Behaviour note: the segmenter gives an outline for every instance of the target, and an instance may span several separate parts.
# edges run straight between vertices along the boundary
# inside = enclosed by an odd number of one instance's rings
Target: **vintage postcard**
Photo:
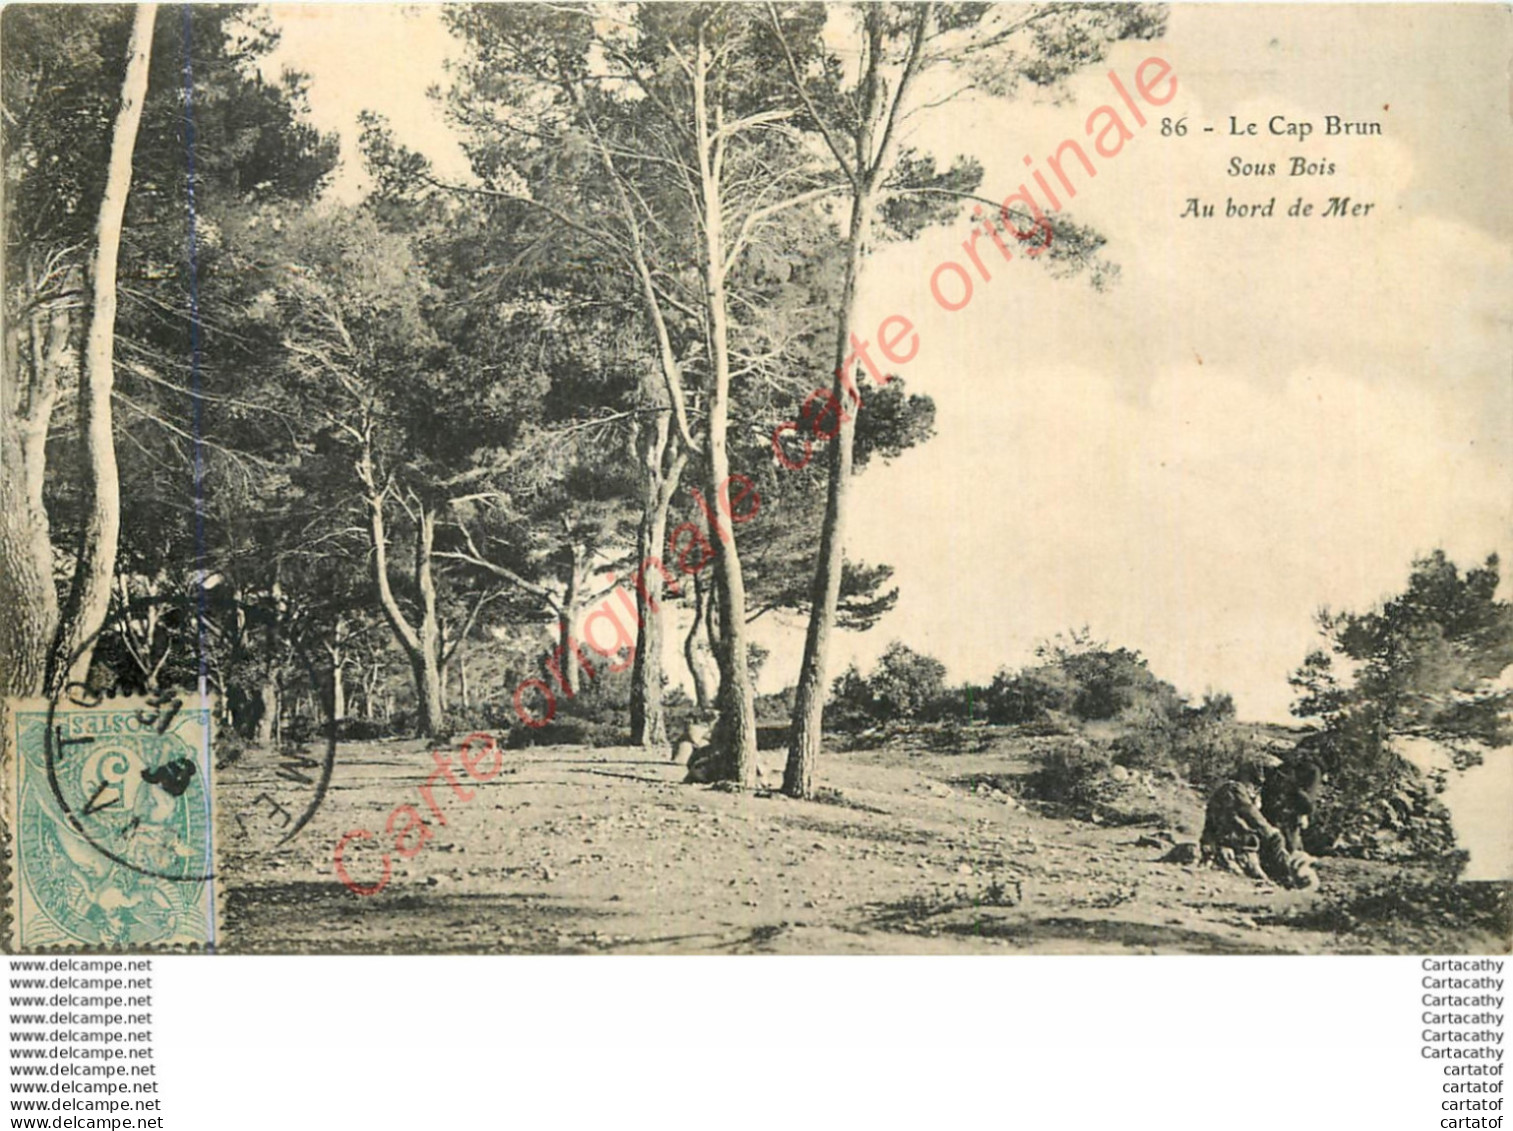
[[[0,670],[11,947],[288,953],[1505,954],[1513,936],[1513,382],[1511,10],[1503,5],[779,3],[6,6],[0,14],[5,340],[0,402]]]

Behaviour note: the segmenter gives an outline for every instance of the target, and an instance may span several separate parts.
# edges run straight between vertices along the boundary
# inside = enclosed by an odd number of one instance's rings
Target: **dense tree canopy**
[[[113,612],[97,660],[148,686],[206,675],[238,731],[263,739],[360,714],[436,735],[479,701],[511,720],[509,675],[542,681],[568,709],[608,667],[574,662],[582,619],[622,598],[635,641],[626,708],[633,742],[666,741],[665,692],[680,682],[717,713],[723,776],[754,781],[753,620],[809,622],[790,745],[789,792],[808,794],[829,632],[879,626],[899,598],[891,566],[844,557],[847,481],[932,439],[934,403],[851,356],[855,293],[875,244],[915,238],[976,204],[982,166],[972,152],[936,155],[912,145],[908,122],[959,98],[1011,98],[1021,86],[1051,87],[1102,58],[1110,43],[1157,32],[1161,14],[1145,6],[686,4],[459,5],[446,10],[456,58],[441,99],[470,159],[471,178],[451,183],[368,112],[358,137],[372,186],[356,204],[324,199],[338,144],[310,126],[302,77],[266,78],[260,64],[278,41],[274,17],[250,7],[197,8],[158,18],[136,53],[126,9],[6,9],[5,100],[8,379],[24,377],[23,424],[46,438],[36,470],[7,480],[37,500],[9,537],[32,552],[27,648],[55,637],[80,540],[99,523],[95,480],[72,471],[82,420],[71,412],[88,321],[85,280],[112,147],[133,143],[120,243],[111,425],[122,519],[109,580]],[[1071,658],[1088,713],[1122,711],[1119,688],[1143,668],[1138,656],[1110,653],[1101,679],[1092,655]],[[1090,263],[1102,240],[1058,216],[1052,264]],[[934,687],[944,676],[894,650],[876,679]],[[139,126],[123,126],[123,85],[138,55],[147,81]],[[919,715],[903,691],[873,688],[871,705],[888,717]],[[726,516],[737,488],[752,507],[739,521]],[[667,667],[676,631],[688,671]]]

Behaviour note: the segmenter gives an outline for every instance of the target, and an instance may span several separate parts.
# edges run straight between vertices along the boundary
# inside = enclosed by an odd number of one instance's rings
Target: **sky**
[[[1181,6],[1162,41],[1122,46],[1057,101],[955,102],[920,120],[907,142],[946,157],[966,151],[985,164],[984,195],[1006,196],[1067,137],[1081,138],[1088,113],[1112,97],[1109,68],[1131,87],[1135,66],[1151,55],[1167,60],[1177,79],[1176,97],[1079,188],[1070,214],[1101,231],[1121,275],[1104,293],[1021,258],[992,266],[963,310],[945,312],[929,293],[930,273],[946,258],[964,262],[965,220],[875,252],[864,270],[862,326],[902,313],[917,325],[922,349],[899,373],[937,403],[937,437],[857,481],[849,556],[894,564],[901,603],[871,634],[839,637],[832,672],[856,658],[865,668],[894,637],[944,660],[953,679],[987,681],[998,668],[1030,662],[1036,641],[1075,626],[1146,654],[1154,671],[1193,696],[1210,689],[1232,692],[1244,718],[1285,720],[1292,695],[1285,678],[1317,640],[1312,618],[1320,607],[1360,609],[1403,588],[1411,559],[1440,547],[1465,566],[1494,551],[1513,562],[1513,390],[1508,309],[1513,260],[1506,194],[1513,163],[1506,78],[1511,16],[1498,6]],[[345,164],[333,192],[352,200],[364,185],[353,143],[359,109],[388,115],[400,139],[460,176],[466,164],[425,88],[440,81],[450,44],[434,7],[274,8],[284,39],[269,67],[307,71],[314,122],[342,133]],[[1275,195],[1279,214],[1298,196],[1321,204],[1334,195],[1374,205],[1366,218],[1181,219],[1186,200],[1262,202]],[[756,637],[772,649],[762,689],[792,682],[802,641],[800,629],[762,622]],[[1333,161],[1333,177],[1228,177],[1234,156],[1248,162]],[[1328,115],[1382,122],[1382,137],[1321,137]],[[1263,133],[1274,114],[1319,127],[1306,141]],[[1261,122],[1262,137],[1230,138],[1229,118]],[[1161,116],[1188,119],[1186,137],[1161,137]]]

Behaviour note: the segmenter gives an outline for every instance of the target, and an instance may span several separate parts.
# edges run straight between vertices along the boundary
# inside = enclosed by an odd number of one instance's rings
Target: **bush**
[[[1298,692],[1293,715],[1320,723],[1324,732],[1309,742],[1309,751],[1331,775],[1330,804],[1320,828],[1343,850],[1385,860],[1437,856],[1453,851],[1454,842],[1447,817],[1434,796],[1441,787],[1394,751],[1396,737],[1430,738],[1442,744],[1458,770],[1475,762],[1474,744],[1499,745],[1513,737],[1513,691],[1498,679],[1513,663],[1513,602],[1498,599],[1500,564],[1494,554],[1480,567],[1462,571],[1440,551],[1414,561],[1405,591],[1364,612],[1320,613],[1317,620],[1325,645],[1310,652],[1289,679]]]
[[[404,708],[395,711],[387,722],[365,724],[356,720],[343,720],[343,727],[349,722],[357,723],[357,730],[366,731],[373,727],[377,728],[376,736],[414,737],[417,732],[418,711],[413,708]],[[437,737],[448,738],[454,735],[465,735],[477,729],[481,712],[475,708],[467,712],[451,709],[442,712]],[[301,741],[310,741],[316,735],[313,728]]]
[[[791,685],[776,693],[757,695],[753,706],[758,724],[788,724],[791,720],[796,702],[796,687]]]
[[[823,729],[850,732],[861,731],[875,724],[876,720],[873,714],[873,700],[865,678],[853,663],[834,681],[830,699],[824,707]]]
[[[1028,777],[1027,786],[1036,797],[1049,802],[1085,809],[1094,809],[1104,800],[1111,787],[1113,761],[1107,747],[1078,740],[1070,740],[1053,744],[1045,751],[1041,767]]]
[[[1111,755],[1113,763],[1130,769],[1151,770],[1172,768],[1173,752],[1171,736],[1162,729],[1150,728],[1132,731],[1115,739],[1111,745]]]
[[[881,723],[909,721],[929,721],[949,713],[949,696],[945,683],[946,668],[938,661],[895,641],[886,650],[870,676],[864,677],[855,665],[850,666],[833,684],[831,697],[826,709],[825,726],[835,729],[856,731]]]
[[[1181,700],[1172,686],[1156,678],[1138,652],[1121,648],[1112,651],[1100,649],[1067,656],[1059,662],[1077,688],[1071,712],[1082,720],[1112,719],[1133,710],[1144,710],[1168,717],[1180,710]]]
[[[1482,937],[1491,945],[1505,945],[1513,926],[1513,885],[1506,882],[1454,882],[1448,867],[1439,878],[1400,872],[1366,887],[1334,893],[1319,904],[1283,920],[1288,926],[1375,938],[1411,953],[1464,953],[1468,945],[1478,946]]]
[[[1190,718],[1178,730],[1172,748],[1172,762],[1183,776],[1206,795],[1222,783],[1236,778],[1241,764],[1259,753],[1256,743],[1244,730],[1232,722],[1221,718],[1199,716]]]
[[[999,671],[983,695],[983,705],[989,722],[999,724],[1017,724],[1038,723],[1053,715],[1063,715],[1070,711],[1077,690],[1068,676],[1057,667],[1046,666],[1010,673],[1006,668]]]
[[[1186,704],[1173,686],[1155,677],[1139,652],[1124,648],[1111,649],[1105,644],[1092,641],[1085,632],[1042,643],[1035,651],[1043,663],[1013,673],[1000,669],[984,697],[989,721],[999,723],[1035,723],[1052,713],[1066,713],[1086,722],[1121,718],[1141,726],[1147,721],[1174,722],[1182,713]]]
[[[955,754],[987,752],[994,747],[989,733],[982,729],[968,726],[955,719],[950,719],[941,724],[922,728],[919,736],[930,751]]]
[[[889,645],[868,680],[868,687],[873,700],[875,714],[882,721],[925,719],[946,697],[945,666],[932,657],[916,652],[896,640]]]
[[[390,724],[380,720],[348,716],[335,724],[335,733],[337,741],[372,741],[388,736],[394,732]],[[321,727],[323,732],[329,728],[329,723]]]
[[[623,745],[628,741],[627,733],[617,725],[581,719],[562,719],[558,718],[537,728],[517,724],[509,731],[505,743],[508,749],[520,749],[536,746],[551,746],[560,745],[601,747]]]
[[[1333,783],[1325,789],[1321,798],[1315,827],[1309,830],[1310,847],[1318,852],[1328,851],[1338,855],[1399,862],[1453,857],[1458,851],[1449,812],[1437,798],[1438,784],[1413,766],[1405,765],[1390,787],[1377,788],[1367,797],[1352,789],[1348,781],[1343,788]]]

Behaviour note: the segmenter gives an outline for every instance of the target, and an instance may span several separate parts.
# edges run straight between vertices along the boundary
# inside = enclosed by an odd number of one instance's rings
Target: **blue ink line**
[[[182,54],[186,163],[188,290],[190,333],[191,394],[194,447],[194,495],[197,602],[198,688],[203,716],[201,756],[208,810],[204,873],[212,878],[207,881],[208,907],[208,947],[213,950],[215,942],[214,843],[208,692],[208,617],[204,486],[206,473],[203,438],[203,406],[201,362],[201,327],[198,292],[195,187],[196,176],[192,54],[192,3],[182,4],[183,45]]]

